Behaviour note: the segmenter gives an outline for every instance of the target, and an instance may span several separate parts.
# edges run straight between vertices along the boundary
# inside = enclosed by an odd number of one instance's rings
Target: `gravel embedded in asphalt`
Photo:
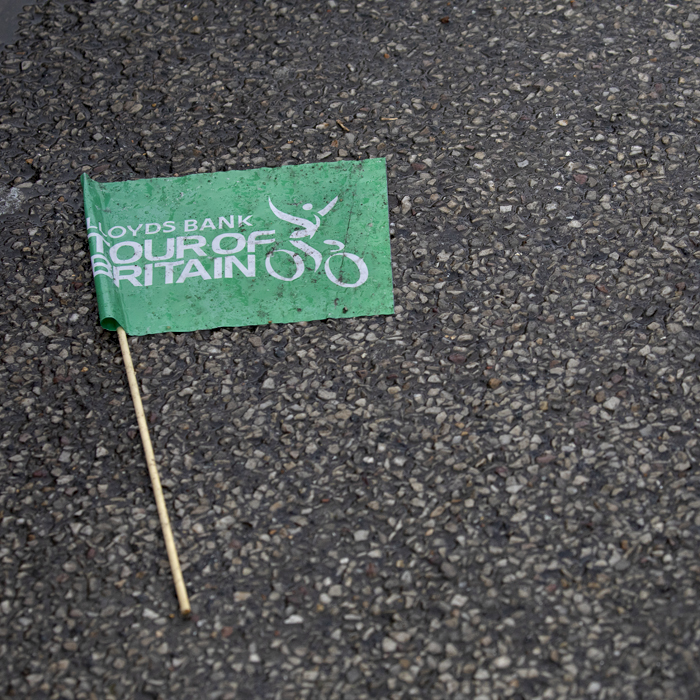
[[[699,191],[700,3],[496,2],[318,2],[50,3],[23,11],[18,41],[1,51],[0,244],[3,274],[0,489],[0,695],[37,700],[303,698],[601,699],[693,700],[700,691],[698,404],[700,209]],[[180,620],[116,337],[98,327],[79,182],[80,173],[105,181],[366,157],[388,159],[396,315],[132,338],[130,342],[195,615]]]

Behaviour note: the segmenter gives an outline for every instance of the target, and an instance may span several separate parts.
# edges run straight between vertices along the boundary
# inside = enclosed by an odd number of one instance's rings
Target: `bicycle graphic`
[[[345,288],[357,288],[366,282],[369,276],[368,269],[363,259],[356,255],[344,250],[345,244],[336,240],[323,240],[324,244],[337,247],[326,259],[324,269],[327,277],[332,283]],[[313,215],[316,222],[304,218],[291,215],[279,210],[268,197],[269,206],[277,218],[303,228],[295,230],[290,236],[290,245],[313,259],[315,264],[314,271],[317,271],[323,262],[323,254],[319,251],[300,239],[307,238],[313,238],[321,223],[321,218],[330,212],[338,201],[338,196]],[[299,254],[293,251],[282,249],[275,249],[268,253],[265,259],[266,270],[272,277],[284,281],[293,281],[302,275],[305,269],[305,264]],[[346,283],[336,276],[331,269],[331,259],[339,257],[344,258],[353,263],[357,267],[359,274],[358,280],[353,283]],[[281,276],[272,266],[272,257],[277,253],[283,253],[290,256],[295,266],[295,273],[290,277]],[[306,203],[301,208],[306,211],[310,211],[314,206],[310,203]]]

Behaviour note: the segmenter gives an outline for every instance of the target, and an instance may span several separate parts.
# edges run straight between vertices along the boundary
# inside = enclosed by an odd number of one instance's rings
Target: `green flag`
[[[121,326],[131,335],[310,320],[393,313],[393,300],[385,163],[384,159],[315,164],[101,184],[82,176],[91,259],[101,323],[109,331]]]

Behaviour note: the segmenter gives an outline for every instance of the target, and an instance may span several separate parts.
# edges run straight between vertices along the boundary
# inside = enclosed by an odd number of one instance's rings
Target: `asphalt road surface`
[[[0,696],[36,700],[263,699],[680,700],[700,697],[698,364],[700,223],[700,2],[493,1],[431,2],[70,2],[51,0],[22,12],[18,39],[1,53],[0,204],[3,303],[0,312],[0,538]],[[396,314],[389,316],[151,336],[131,340],[194,614],[188,621],[179,616],[115,334],[99,329],[79,182],[82,171],[102,181],[371,157],[387,158]]]
[[[18,20],[17,16],[22,10],[24,4],[24,0],[0,0],[0,47],[4,47],[6,44],[10,43],[15,39],[18,26]]]

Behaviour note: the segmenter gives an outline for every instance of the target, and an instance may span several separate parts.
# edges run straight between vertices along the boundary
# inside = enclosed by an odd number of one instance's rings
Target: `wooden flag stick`
[[[181,615],[189,615],[191,610],[169,518],[153,449],[134,369],[126,333],[122,327],[118,327],[117,332],[120,344],[143,447],[154,494],[159,517],[180,609]]]

